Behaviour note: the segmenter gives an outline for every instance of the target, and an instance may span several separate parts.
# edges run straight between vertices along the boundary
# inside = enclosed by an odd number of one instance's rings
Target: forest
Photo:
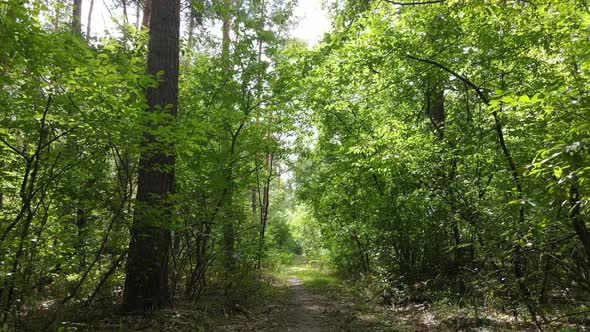
[[[0,0],[0,331],[584,331],[590,328],[590,6],[589,0],[319,0],[330,19],[330,28],[315,45],[292,36],[297,0],[101,0]],[[108,24],[98,24],[93,8],[109,9]]]

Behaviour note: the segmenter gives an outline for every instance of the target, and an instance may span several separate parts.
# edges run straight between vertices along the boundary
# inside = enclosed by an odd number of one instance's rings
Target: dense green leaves
[[[590,18],[586,1],[388,1],[333,1],[333,29],[314,50],[286,36],[294,1],[196,1],[189,15],[189,37],[181,50],[178,116],[175,120],[164,112],[146,112],[145,90],[160,83],[167,74],[145,75],[147,34],[123,23],[113,36],[87,44],[69,32],[69,4],[61,1],[6,1],[0,3],[0,310],[14,313],[47,297],[68,300],[111,296],[121,284],[132,216],[143,207],[135,204],[138,160],[145,137],[157,137],[149,148],[176,157],[175,194],[170,197],[171,220],[162,220],[162,211],[152,211],[154,223],[171,225],[170,286],[176,297],[194,300],[219,283],[229,304],[249,296],[248,281],[256,276],[250,271],[270,266],[296,252],[314,259],[329,260],[340,273],[354,279],[372,279],[390,302],[398,290],[424,285],[426,299],[508,308],[517,313],[522,305],[538,324],[549,321],[554,308],[565,302],[572,306],[586,306],[590,287],[589,178],[590,61],[588,57]]]
[[[460,301],[500,289],[503,299],[525,303],[532,315],[544,315],[538,304],[546,304],[549,294],[565,286],[560,280],[572,280],[579,295],[588,290],[587,209],[587,165],[587,59],[578,52],[588,47],[587,7],[576,1],[553,3],[489,1],[450,1],[406,7],[378,1],[349,2],[337,14],[337,28],[316,52],[305,98],[306,106],[314,111],[309,124],[316,128],[317,138],[305,147],[307,160],[300,172],[300,197],[311,205],[337,266],[347,274],[376,274],[386,287],[397,287],[397,279],[409,282],[426,281],[443,296],[450,290]],[[444,122],[431,118],[432,87],[443,92]],[[464,283],[481,278],[483,272],[489,279],[485,289]]]

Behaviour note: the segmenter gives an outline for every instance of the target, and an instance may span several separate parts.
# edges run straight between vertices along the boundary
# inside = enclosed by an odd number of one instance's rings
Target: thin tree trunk
[[[59,27],[59,19],[60,11],[59,6],[55,6],[55,15],[53,24],[54,26],[54,30],[57,31]]]
[[[89,305],[94,299],[108,279],[117,269],[120,266],[124,259],[127,253],[122,253],[124,254],[120,254],[118,258],[112,263],[110,268],[109,269],[103,276],[91,295],[88,298],[84,303],[85,305]]]
[[[188,29],[188,43],[189,49],[193,49],[192,48],[194,45],[194,37],[193,35],[195,27],[195,18],[191,13],[190,17]]]
[[[88,15],[87,25],[86,30],[86,38],[87,42],[90,40],[91,36],[91,27],[93,10],[94,4],[94,0],[90,0]]]
[[[234,197],[232,159],[234,150],[239,130],[233,134],[230,129],[231,141],[230,145],[227,149],[228,157],[224,166],[224,178],[225,186],[224,190],[223,215],[224,218],[222,226],[223,242],[223,262],[225,273],[225,278],[224,289],[226,300],[226,306],[231,307],[233,303],[232,295],[235,284],[234,281],[236,264],[234,254],[235,234],[234,229],[233,202]],[[231,79],[230,43],[231,17],[230,12],[233,4],[233,0],[224,0],[224,8],[222,8],[222,59],[227,80]],[[228,111],[232,111],[228,107]]]
[[[49,133],[46,126],[46,120],[52,101],[52,96],[49,95],[46,106],[43,113],[39,130],[39,137],[35,153],[30,157],[26,158],[27,164],[25,174],[20,192],[22,203],[21,211],[14,221],[4,232],[2,242],[10,230],[10,228],[16,226],[22,219],[23,223],[18,242],[19,244],[12,264],[12,268],[10,272],[10,279],[8,282],[6,302],[4,306],[4,311],[8,312],[12,305],[16,284],[16,278],[20,275],[19,270],[25,251],[25,243],[27,239],[35,213],[34,209],[32,209],[32,202],[37,192],[37,185],[36,180],[41,166],[40,161],[43,155],[42,151],[46,146]]]
[[[77,242],[75,246],[76,252],[80,257],[80,266],[82,269],[86,267],[86,249],[84,244],[87,237],[87,221],[86,212],[81,206],[80,200],[77,201],[78,206],[76,210],[76,216],[77,238]]]
[[[537,308],[530,291],[525,282],[526,272],[526,260],[520,246],[514,245],[514,267],[513,271],[520,291],[528,308],[529,312],[537,327],[541,328],[537,315]],[[524,193],[521,178],[513,158],[505,142],[503,128],[497,112],[495,110],[490,113],[494,120],[495,128],[499,145],[506,160],[510,174],[516,190],[516,196],[519,201],[523,201]],[[423,59],[407,54],[406,55],[408,58],[437,67],[458,78],[468,86],[473,89],[482,102],[487,106],[490,104],[490,100],[483,90],[466,77],[435,61],[428,59]],[[518,222],[522,225],[525,221],[525,215],[524,204],[519,204],[519,211]]]
[[[0,212],[3,208],[3,188],[0,184]],[[0,163],[0,168],[1,170],[4,166],[4,162],[2,160]]]
[[[260,214],[260,223],[259,246],[257,257],[257,263],[256,267],[260,268],[263,254],[268,216],[270,193],[270,183],[272,178],[273,162],[274,156],[269,153],[270,152],[266,150],[264,159],[265,161],[265,168],[268,172],[263,188],[261,209]],[[257,98],[260,99],[262,98],[263,83],[262,78],[262,73],[259,68],[257,75]],[[262,63],[263,42],[261,38],[257,38],[258,48],[257,61],[260,66]],[[265,4],[263,0],[258,3],[260,10],[262,24],[261,28],[264,29],[265,23]],[[266,138],[270,144],[272,137],[271,131],[267,129]],[[268,120],[269,129],[272,124],[272,113]]]
[[[162,147],[155,135],[145,132],[144,137],[143,150],[140,157],[137,200],[128,254],[123,307],[126,311],[151,311],[170,305],[170,297],[168,283],[168,264],[171,235],[170,225],[173,214],[173,207],[169,196],[174,192],[175,164],[174,146],[170,143]],[[151,2],[150,37],[148,52],[148,72],[155,76],[158,72],[163,71],[162,79],[156,87],[149,89],[147,93],[148,113],[165,114],[176,117],[178,98],[180,0],[155,0]],[[150,124],[154,129],[169,130],[173,124],[172,122]]]
[[[140,22],[141,24],[140,11],[140,6],[138,2],[136,5],[136,13],[135,11],[136,17],[135,27],[138,31],[141,27]]]
[[[258,270],[261,266],[262,256],[264,248],[265,238],[268,218],[269,204],[269,198],[270,184],[272,177],[273,161],[274,157],[267,152],[265,159],[265,168],[269,171],[268,175],[265,180],[263,187],[263,197],[261,209],[260,224],[259,242],[259,246],[257,254],[257,258],[256,267]]]
[[[125,23],[127,23],[129,22],[127,8],[126,0],[121,0],[122,5],[123,9],[123,14],[125,21]]]
[[[590,233],[587,228],[586,224],[582,217],[580,203],[580,198],[578,186],[576,182],[577,180],[575,176],[572,180],[572,184],[570,188],[569,195],[570,211],[569,216],[576,234],[582,245],[586,254],[587,259],[590,259]]]
[[[72,11],[72,33],[76,35],[81,36],[82,34],[81,22],[82,6],[82,0],[73,0]]]
[[[251,191],[251,206],[253,215],[256,216],[257,214],[257,190],[256,188],[252,188]]]

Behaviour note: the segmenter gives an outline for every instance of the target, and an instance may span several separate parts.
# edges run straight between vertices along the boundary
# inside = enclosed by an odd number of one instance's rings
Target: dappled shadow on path
[[[324,310],[319,304],[317,299],[306,291],[301,280],[292,275],[287,281],[290,289],[293,295],[293,304],[286,310],[283,322],[278,326],[270,328],[264,331],[308,331],[312,332],[329,330],[325,323],[325,318],[323,314]]]

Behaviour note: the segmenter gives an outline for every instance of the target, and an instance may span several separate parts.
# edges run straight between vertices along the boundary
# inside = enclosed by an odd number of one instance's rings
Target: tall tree
[[[150,121],[144,133],[144,148],[141,154],[136,206],[128,255],[123,308],[128,311],[146,311],[155,310],[170,304],[170,296],[168,286],[168,260],[171,232],[172,206],[170,202],[170,194],[174,191],[175,157],[173,143],[165,138],[166,131],[171,129],[177,112],[178,96],[180,5],[180,0],[152,0],[149,32],[150,38],[148,52],[148,72],[159,77],[159,84],[147,91],[148,118],[157,120]]]
[[[225,148],[227,151],[228,157],[224,166],[224,180],[223,199],[224,205],[223,210],[224,214],[223,229],[223,240],[224,254],[223,258],[226,277],[225,289],[227,305],[231,307],[232,303],[231,296],[232,290],[235,284],[233,280],[236,268],[235,251],[235,240],[234,213],[232,204],[234,197],[234,174],[232,158],[235,150],[237,140],[240,130],[234,131],[230,129],[230,134],[231,138]],[[231,12],[233,8],[233,0],[224,0],[222,11],[222,58],[226,80],[231,80],[231,75],[230,42],[231,44],[230,34],[232,22],[231,21]],[[231,111],[231,106],[228,106],[227,112]]]

